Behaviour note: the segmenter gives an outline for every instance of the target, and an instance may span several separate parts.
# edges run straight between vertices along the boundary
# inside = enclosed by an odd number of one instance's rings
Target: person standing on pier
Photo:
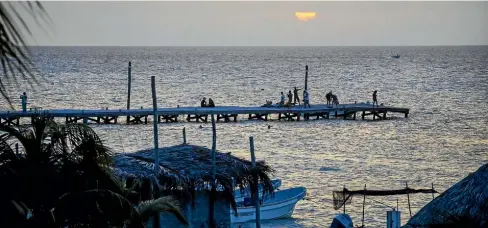
[[[332,104],[331,100],[332,102],[332,91],[328,92],[326,95],[327,105],[328,105]]]
[[[22,107],[23,112],[26,112],[27,106],[27,97],[26,92],[22,92],[24,93],[20,96]]]
[[[292,106],[291,105],[293,99],[293,95],[290,89],[289,92],[287,96],[288,96],[288,105]]]
[[[304,92],[303,100],[305,109],[308,105],[309,109],[311,107],[309,101],[309,94],[307,90],[304,90],[303,94]]]
[[[299,106],[300,104],[300,100],[298,95],[298,91],[301,90],[296,88],[298,87],[294,87],[294,92],[293,90],[294,96],[294,102],[296,105],[297,101]]]
[[[285,96],[283,92],[281,92],[281,97],[280,106],[284,106],[285,104]]]
[[[332,94],[331,95],[332,103],[332,107],[335,103],[336,107],[337,107],[339,103],[338,97],[336,95]]]
[[[377,94],[377,90],[375,90],[372,95],[373,97],[373,108],[374,106],[375,102],[377,107],[378,107]]]

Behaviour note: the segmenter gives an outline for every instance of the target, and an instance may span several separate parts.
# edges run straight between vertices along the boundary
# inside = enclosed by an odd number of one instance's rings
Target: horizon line
[[[34,47],[443,47],[466,46],[488,46],[488,44],[454,44],[452,45],[219,45],[160,45],[151,45],[147,46],[141,45],[107,45],[109,46],[103,45],[26,45],[25,47],[31,48]]]

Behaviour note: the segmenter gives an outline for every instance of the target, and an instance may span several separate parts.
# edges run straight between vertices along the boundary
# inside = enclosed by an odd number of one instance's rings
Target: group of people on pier
[[[293,94],[291,90],[290,89],[287,95],[288,100],[286,103],[286,98],[284,93],[282,92],[281,91],[281,95],[280,104],[279,102],[280,107],[290,107],[297,104],[300,105],[300,99],[298,93],[299,90],[301,90],[296,88],[298,87],[294,87],[293,92]],[[309,99],[309,95],[308,90],[304,90],[303,93],[303,103],[304,107],[310,107]]]
[[[201,107],[215,107],[214,101],[210,98],[208,99],[208,103],[207,105],[206,99],[204,96],[201,102]]]
[[[293,94],[291,90],[290,89],[286,96],[282,91],[279,106],[282,107],[290,107],[297,104],[300,105],[300,99],[298,95],[298,91],[301,90],[296,88],[298,87],[294,87]],[[327,105],[333,107],[339,105],[339,100],[337,95],[332,93],[332,91],[329,91],[325,96],[327,101]],[[310,105],[309,98],[309,94],[307,90],[304,90],[303,95],[303,101],[304,107],[311,107]],[[373,106],[379,107],[377,99],[377,90],[375,90],[372,95],[373,102]],[[266,105],[264,106],[271,106],[272,102],[270,101],[266,101]],[[286,98],[288,98],[287,100],[286,102]]]

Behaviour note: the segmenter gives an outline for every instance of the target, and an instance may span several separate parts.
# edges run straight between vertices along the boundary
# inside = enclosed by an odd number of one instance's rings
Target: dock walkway
[[[237,121],[239,115],[246,115],[249,120],[255,119],[264,121],[271,120],[271,115],[278,115],[277,120],[290,120],[299,121],[302,117],[304,120],[315,119],[327,119],[331,118],[356,119],[356,113],[361,113],[361,118],[364,120],[366,116],[372,115],[374,119],[383,120],[387,118],[387,112],[404,114],[405,118],[408,118],[409,109],[386,106],[374,107],[370,104],[341,104],[337,107],[328,106],[323,104],[312,105],[311,109],[302,106],[286,107],[248,107],[232,106],[204,107],[188,107],[166,108],[159,108],[157,111],[159,117],[157,122],[178,122],[180,117],[186,115],[187,122],[208,122],[208,116],[214,114],[217,121]],[[137,124],[148,123],[148,117],[153,117],[153,109],[133,109],[127,110],[123,109],[103,110],[105,109],[93,110],[69,109],[53,109],[51,110],[37,110],[24,112],[20,111],[0,111],[0,124],[8,124],[19,125],[20,120],[25,118],[32,119],[41,117],[46,117],[55,119],[64,118],[66,123],[82,121],[85,123],[112,124],[118,124],[117,120],[121,117],[126,117],[125,123],[130,123]]]

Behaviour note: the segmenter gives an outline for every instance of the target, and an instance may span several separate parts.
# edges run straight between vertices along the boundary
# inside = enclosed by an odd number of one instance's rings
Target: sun
[[[316,12],[295,12],[295,16],[298,17],[296,18],[302,21],[308,21],[313,19],[316,18]]]

